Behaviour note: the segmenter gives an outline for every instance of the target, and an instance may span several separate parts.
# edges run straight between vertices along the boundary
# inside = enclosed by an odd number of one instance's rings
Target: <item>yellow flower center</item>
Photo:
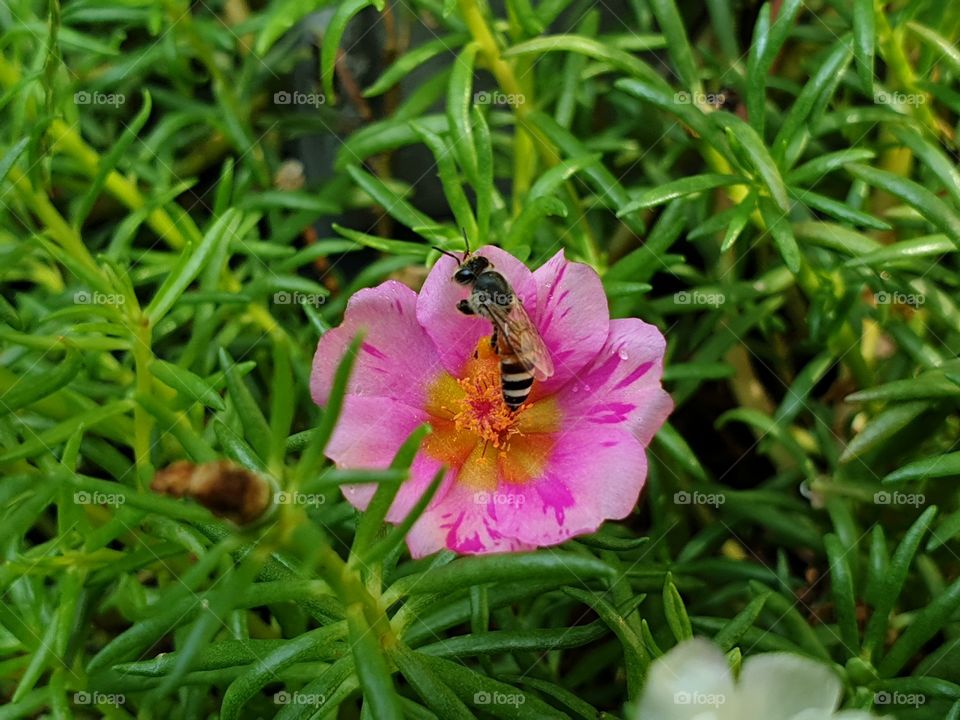
[[[533,479],[542,472],[553,445],[553,435],[559,428],[559,414],[553,398],[530,399],[514,412],[503,401],[499,359],[490,346],[489,338],[481,338],[472,359],[468,361],[459,379],[444,373],[435,381],[428,393],[427,409],[430,413],[434,432],[426,439],[425,448],[430,455],[453,468],[460,468],[459,481],[477,489],[495,489],[501,481],[517,484]]]

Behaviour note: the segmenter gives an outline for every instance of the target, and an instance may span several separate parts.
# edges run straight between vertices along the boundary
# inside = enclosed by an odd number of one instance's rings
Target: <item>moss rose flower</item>
[[[408,533],[407,545],[415,558],[446,548],[462,554],[527,550],[595,531],[604,520],[625,518],[635,506],[647,473],[645,449],[672,409],[672,401],[660,385],[666,340],[655,327],[636,319],[611,319],[599,276],[587,265],[567,261],[561,251],[535,272],[504,251],[488,245],[479,250],[509,282],[547,345],[556,371],[551,378],[535,382],[527,402],[514,413],[502,402],[499,363],[490,346],[491,324],[487,319],[461,314],[456,306],[470,291],[452,280],[457,262],[445,255],[433,267],[419,294],[394,280],[354,294],[346,309],[343,324],[320,338],[313,364],[311,392],[318,405],[327,403],[334,371],[353,337],[363,329],[366,333],[345,397],[342,415],[326,452],[337,466],[347,468],[385,468],[413,428],[427,421],[434,429],[422,445],[386,519],[400,523],[443,465],[450,468],[429,507]],[[376,488],[371,484],[343,488],[349,502],[365,509]]]

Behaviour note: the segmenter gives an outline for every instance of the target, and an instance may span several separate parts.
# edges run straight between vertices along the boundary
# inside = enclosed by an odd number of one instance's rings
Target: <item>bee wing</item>
[[[539,380],[544,380],[554,375],[554,366],[548,350],[535,326],[519,300],[515,298],[511,305],[506,307],[491,304],[487,306],[491,321],[495,323],[502,339],[516,355],[519,362]]]

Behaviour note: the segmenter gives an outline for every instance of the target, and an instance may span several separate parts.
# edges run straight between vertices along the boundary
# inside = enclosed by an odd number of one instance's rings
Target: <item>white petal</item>
[[[743,717],[760,718],[767,720],[791,720],[804,711],[819,711],[823,717],[829,719],[839,702],[841,695],[841,684],[836,675],[826,666],[813,660],[790,653],[766,653],[746,658],[739,680],[738,700]],[[811,714],[809,720],[819,720],[821,715]]]
[[[724,720],[727,716],[727,707],[732,704],[734,692],[732,675],[722,652],[710,642],[702,639],[693,639],[680,644],[655,661],[651,666],[634,720]]]

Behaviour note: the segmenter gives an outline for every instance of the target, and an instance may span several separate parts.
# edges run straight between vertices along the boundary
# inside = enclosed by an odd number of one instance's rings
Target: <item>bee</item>
[[[465,315],[476,315],[488,319],[492,325],[491,347],[500,359],[502,393],[505,404],[513,412],[523,405],[531,391],[534,379],[543,381],[554,375],[554,367],[548,349],[521,302],[504,276],[495,270],[487,258],[477,255],[471,256],[468,248],[461,260],[451,253],[436,248],[442,253],[454,258],[459,266],[452,278],[456,283],[472,288],[469,297],[460,301],[455,307]]]

